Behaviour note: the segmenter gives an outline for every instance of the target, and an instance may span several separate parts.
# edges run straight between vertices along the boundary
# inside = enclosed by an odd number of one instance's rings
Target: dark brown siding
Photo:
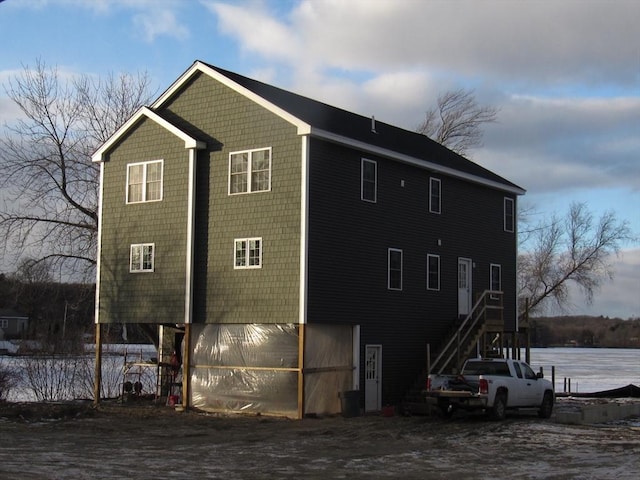
[[[502,284],[509,302],[505,313],[506,319],[515,317],[515,234],[503,232],[503,192],[429,172],[409,165],[369,155],[362,155],[358,151],[313,139],[311,143],[309,235],[309,323],[348,323],[361,325],[362,353],[366,344],[382,344],[383,350],[383,401],[397,401],[425,364],[427,343],[437,346],[457,316],[457,257],[471,258],[474,262],[473,277],[474,296],[489,288],[489,264],[502,264]],[[360,164],[363,157],[377,161],[378,175],[377,203],[360,201]],[[387,289],[387,252],[389,248],[403,249],[403,291],[392,291]],[[441,263],[441,291],[428,291],[426,287],[427,254],[439,255]],[[429,213],[429,176],[441,179],[442,211],[440,215]]]

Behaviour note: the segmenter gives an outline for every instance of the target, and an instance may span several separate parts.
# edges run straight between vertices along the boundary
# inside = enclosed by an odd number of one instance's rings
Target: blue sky
[[[479,103],[500,107],[497,123],[486,126],[484,146],[470,153],[472,159],[528,190],[521,203],[534,206],[541,218],[564,213],[571,201],[585,202],[596,215],[611,209],[640,236],[640,30],[640,1],[566,0],[561,2],[446,0],[237,0],[6,0],[0,3],[0,28],[5,43],[0,56],[0,82],[4,85],[12,75],[39,59],[69,75],[148,71],[159,94],[197,59],[408,129],[414,129],[440,93],[456,88],[473,88]],[[640,317],[640,240],[626,245],[621,257],[615,260],[615,281],[605,284],[591,306],[576,295],[568,313]],[[1,89],[0,94],[0,124],[9,123],[20,114]]]

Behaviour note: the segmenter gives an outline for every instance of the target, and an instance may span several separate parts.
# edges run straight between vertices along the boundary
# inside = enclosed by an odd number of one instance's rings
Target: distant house
[[[460,357],[487,346],[487,333],[495,340],[518,330],[516,304],[516,203],[525,190],[422,135],[334,107],[198,61],[150,106],[141,108],[92,157],[101,167],[99,242],[96,306],[97,333],[103,324],[140,324],[173,332],[169,341],[162,335],[160,358],[175,349],[183,364],[183,405],[214,411],[257,412],[298,418],[306,414],[340,412],[340,394],[348,390],[366,412],[400,402],[430,361],[448,369]]]
[[[18,339],[23,338],[26,333],[28,326],[28,316],[22,314],[12,309],[0,309],[0,340],[5,339],[7,340],[12,339]]]

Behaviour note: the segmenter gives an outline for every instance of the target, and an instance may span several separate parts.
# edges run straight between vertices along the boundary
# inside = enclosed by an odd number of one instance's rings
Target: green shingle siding
[[[100,319],[101,323],[114,322],[137,323],[183,322],[184,312],[188,154],[183,142],[146,118],[112,149],[104,166],[104,184],[103,188],[100,299],[101,314]],[[163,159],[163,201],[126,204],[126,184],[127,164]],[[155,271],[151,273],[129,273],[129,256],[130,244],[155,243]]]
[[[301,140],[293,126],[257,104],[208,77],[200,75],[191,82],[159,113],[188,133],[202,140],[205,131],[208,150],[199,154],[196,223],[196,276],[194,321],[212,323],[291,323],[299,320],[299,307]],[[230,152],[260,148],[272,147],[271,191],[228,196],[228,165]],[[263,243],[263,265],[261,269],[234,270],[234,238],[262,237]]]

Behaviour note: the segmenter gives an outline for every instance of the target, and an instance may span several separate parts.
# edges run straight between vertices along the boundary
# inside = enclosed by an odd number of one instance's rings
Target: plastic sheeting
[[[288,324],[192,324],[191,384],[191,406],[207,411],[247,412],[298,417],[299,326]],[[305,329],[304,376],[304,413],[328,414],[341,412],[340,393],[352,389],[354,372],[353,361],[353,338],[352,327],[348,325],[306,325]]]
[[[287,416],[297,416],[298,406],[298,331],[295,325],[251,324],[219,324],[201,325],[193,324],[192,329],[191,387],[191,405],[204,410],[279,414]]]
[[[305,400],[304,413],[329,414],[339,413],[341,409],[340,393],[352,389],[354,371],[353,362],[353,328],[349,325],[308,325],[305,332],[306,338],[305,344],[304,363]]]

